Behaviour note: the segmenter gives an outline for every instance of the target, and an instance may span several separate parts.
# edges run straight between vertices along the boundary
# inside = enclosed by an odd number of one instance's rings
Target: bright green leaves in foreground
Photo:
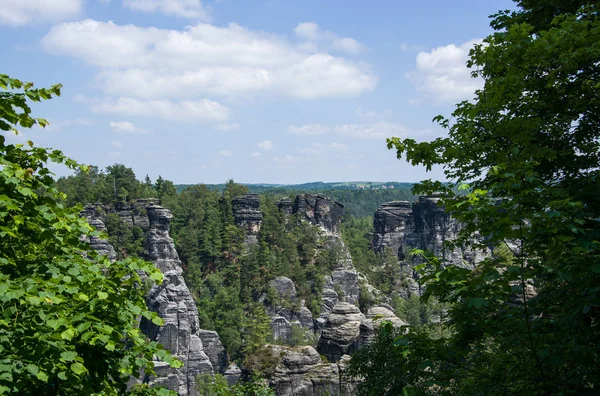
[[[448,246],[494,249],[493,254],[469,271],[433,259],[420,270],[427,296],[449,304],[446,325],[451,331],[439,338],[418,329],[398,336],[395,342],[384,338],[371,351],[395,348],[395,352],[382,355],[396,369],[383,379],[374,368],[386,369],[386,363],[375,361],[366,351],[365,360],[355,359],[355,373],[365,378],[364,394],[397,394],[408,389],[437,394],[513,394],[517,395],[596,394],[600,386],[600,173],[600,4],[596,1],[518,0],[518,10],[498,13],[491,24],[497,31],[472,50],[468,64],[476,76],[483,77],[485,85],[472,102],[459,102],[450,121],[438,116],[435,120],[448,130],[448,136],[429,142],[392,138],[387,145],[412,164],[428,167],[443,165],[447,183],[424,181],[415,192],[440,195],[444,208],[464,225],[458,240]],[[469,192],[464,196],[453,193],[454,186]]]
[[[46,166],[47,161],[64,164],[72,169],[86,170],[59,152],[35,147],[30,141],[27,145],[6,145],[5,136],[0,135],[0,394],[29,394],[48,395],[115,394],[124,392],[126,383],[131,375],[137,376],[142,368],[147,373],[152,371],[152,356],[156,355],[174,365],[180,364],[158,345],[147,340],[137,327],[137,320],[140,314],[159,324],[162,320],[147,309],[143,296],[141,273],[160,283],[162,275],[151,263],[130,259],[113,263],[89,250],[85,239],[97,234],[78,214],[78,210],[63,208],[61,193],[54,189],[52,175]],[[0,76],[0,129],[11,133],[18,127],[45,126],[47,121],[31,118],[27,100],[39,101],[60,94],[60,84],[48,89],[33,89],[31,84]],[[22,92],[6,92],[7,88],[24,90]]]

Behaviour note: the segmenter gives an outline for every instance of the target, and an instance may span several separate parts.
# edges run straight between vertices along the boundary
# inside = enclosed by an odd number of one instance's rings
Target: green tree
[[[99,234],[78,216],[78,209],[65,209],[62,203],[64,196],[55,188],[51,173],[46,165],[48,160],[63,164],[74,170],[87,171],[85,167],[66,157],[59,151],[34,147],[32,142],[22,145],[6,144],[5,134],[15,132],[17,127],[29,128],[35,125],[46,126],[46,120],[32,117],[28,101],[38,102],[60,94],[60,84],[47,89],[34,89],[32,85],[0,74],[0,227],[0,394],[38,394],[42,395],[111,394],[124,393],[130,375],[138,376],[142,369],[153,372],[152,355],[159,356],[174,365],[181,364],[174,360],[156,342],[148,342],[136,325],[140,314],[160,324],[162,320],[147,309],[141,287],[140,271],[160,283],[163,275],[149,263],[132,259],[112,263],[105,257],[98,257],[81,238]]]
[[[415,189],[420,193],[441,193],[443,206],[465,226],[454,246],[509,248],[514,257],[507,261],[502,255],[493,255],[477,265],[475,271],[449,266],[433,257],[422,267],[426,289],[425,298],[433,297],[450,304],[448,320],[452,333],[440,339],[422,337],[416,330],[395,340],[405,359],[407,367],[421,369],[407,384],[425,390],[433,384],[454,394],[593,394],[600,388],[600,258],[600,153],[600,4],[596,1],[561,1],[521,0],[515,12],[507,11],[495,15],[491,26],[497,31],[472,50],[468,64],[485,83],[472,102],[466,101],[457,105],[451,120],[435,117],[448,131],[448,136],[428,142],[394,138],[388,140],[388,146],[412,163],[427,166],[442,165],[449,185],[427,180]],[[467,194],[455,194],[456,186],[467,190]]]

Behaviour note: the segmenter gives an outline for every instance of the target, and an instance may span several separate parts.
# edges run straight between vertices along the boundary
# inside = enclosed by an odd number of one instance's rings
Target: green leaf
[[[65,340],[70,340],[74,337],[75,333],[75,329],[74,329],[70,327],[61,333],[61,338]]]
[[[48,375],[42,371],[39,371],[36,375],[36,377],[40,380],[44,382],[47,382],[48,380]]]
[[[73,351],[68,351],[66,352],[62,352],[61,355],[61,360],[67,362],[73,361],[78,356],[77,352]]]
[[[78,362],[71,364],[70,368],[75,374],[80,375],[86,372],[87,370],[84,365]]]

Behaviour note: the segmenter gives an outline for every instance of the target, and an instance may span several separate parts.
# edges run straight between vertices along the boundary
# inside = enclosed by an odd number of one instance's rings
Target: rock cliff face
[[[293,203],[292,212],[300,215],[302,219],[319,226],[328,232],[336,234],[340,232],[340,225],[341,219],[344,213],[343,205],[328,198],[321,195],[307,194],[297,195]]]
[[[154,285],[148,294],[147,299],[148,307],[159,314],[164,321],[164,325],[159,327],[146,320],[142,320],[141,329],[150,339],[157,341],[183,362],[183,366],[178,369],[174,369],[161,362],[155,362],[157,375],[152,378],[144,379],[151,385],[163,386],[169,389],[177,391],[179,395],[195,395],[196,376],[202,373],[213,373],[213,367],[209,358],[204,351],[198,320],[198,312],[195,304],[182,276],[181,264],[173,242],[169,235],[169,228],[172,215],[168,210],[156,205],[151,205],[146,208],[149,220],[149,227],[146,248],[148,257],[161,271],[165,275],[162,285]]]
[[[105,255],[112,261],[116,260],[116,252],[113,246],[106,239],[92,236],[87,242],[89,243],[91,248],[101,255]],[[93,205],[87,205],[82,212],[81,216],[85,218],[92,227],[101,232],[106,232],[106,227],[103,221],[95,217],[95,209]]]
[[[181,264],[173,242],[169,235],[169,229],[172,216],[168,210],[155,204],[156,200],[139,200],[133,203],[119,204],[115,206],[101,205],[87,205],[82,214],[91,225],[102,231],[106,230],[102,220],[110,213],[115,213],[131,226],[138,226],[146,231],[146,258],[154,263],[164,275],[163,284],[152,286],[147,296],[148,307],[159,314],[164,321],[164,325],[159,327],[142,318],[140,329],[152,340],[159,342],[175,356],[183,362],[183,366],[177,369],[170,368],[166,363],[155,361],[156,376],[143,378],[144,382],[176,391],[181,395],[196,395],[195,384],[196,376],[201,373],[224,369],[226,365],[224,350],[215,332],[201,330],[198,325],[198,312],[195,304],[182,276]],[[106,240],[93,237],[90,241],[91,247],[112,259],[116,257],[114,249]],[[204,350],[203,340],[206,340],[208,357]]]
[[[263,216],[260,210],[260,198],[258,194],[248,194],[237,197],[232,200],[233,212],[236,225],[246,231],[249,243],[256,243],[256,237],[261,227]]]
[[[269,283],[275,292],[278,302],[267,308],[267,312],[271,319],[271,324],[273,339],[289,343],[292,339],[292,326],[300,326],[305,332],[314,332],[314,323],[311,312],[306,307],[303,301],[298,298],[295,286],[292,280],[286,277],[281,276],[276,278]]]
[[[461,228],[460,223],[454,219],[438,205],[439,199],[435,197],[420,197],[418,202],[412,204],[405,201],[397,201],[381,204],[374,216],[374,232],[372,242],[375,251],[380,253],[388,247],[398,258],[402,267],[406,269],[405,274],[407,278],[402,280],[406,283],[405,298],[414,293],[421,294],[422,290],[418,283],[418,276],[413,270],[414,265],[421,263],[419,258],[409,256],[412,249],[417,248],[431,252],[435,255],[442,258],[447,264],[471,267],[473,263],[482,259],[488,253],[466,249],[448,249],[443,246],[444,242],[456,238]]]
[[[266,347],[274,357],[279,360],[270,379],[270,385],[275,389],[278,396],[307,396],[328,395],[332,396],[351,395],[356,393],[357,382],[348,379],[342,376],[350,356],[346,356],[337,363],[323,363],[317,351],[312,346],[292,347],[270,345]]]
[[[354,353],[358,348],[360,339],[360,329],[361,323],[367,319],[357,307],[351,304],[343,302],[339,302],[333,308],[324,326],[316,348],[319,352],[327,357],[330,362],[338,362],[343,355]]]

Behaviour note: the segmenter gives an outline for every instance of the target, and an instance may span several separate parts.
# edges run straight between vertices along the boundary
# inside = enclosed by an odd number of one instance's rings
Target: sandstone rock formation
[[[330,362],[338,362],[343,355],[354,353],[358,348],[360,343],[360,329],[361,323],[367,318],[360,312],[359,308],[351,304],[343,302],[338,302],[334,307],[325,324],[318,342],[317,349],[321,354],[325,355]]]
[[[227,368],[228,361],[226,351],[221,342],[218,333],[214,331],[204,330],[200,329],[198,335],[202,342],[204,352],[208,356],[215,373],[224,373]]]
[[[233,214],[235,220],[235,224],[246,231],[247,239],[249,243],[256,243],[256,237],[261,227],[263,216],[260,210],[260,198],[258,194],[248,194],[237,197],[232,200]]]
[[[324,363],[316,350],[312,346],[292,347],[270,345],[266,347],[278,361],[270,378],[270,386],[274,388],[278,396],[308,396],[327,395],[334,396],[355,394],[357,382],[349,380],[342,375],[347,365],[349,357],[345,356],[337,363]]]
[[[302,194],[295,197],[292,209],[292,213],[298,213],[302,219],[319,226],[329,233],[340,233],[340,222],[344,212],[343,205],[319,194]]]
[[[396,316],[390,309],[380,306],[369,308],[365,319],[360,326],[360,332],[359,349],[371,343],[375,338],[377,332],[384,321],[388,321],[392,323],[393,327],[398,329],[403,326],[407,326],[407,324]]]
[[[159,314],[164,321],[164,325],[159,327],[144,319],[140,326],[143,332],[151,339],[157,341],[183,362],[183,367],[176,369],[171,368],[163,362],[155,362],[157,375],[152,378],[144,379],[151,385],[163,386],[169,389],[177,391],[180,396],[195,395],[196,376],[202,373],[214,373],[213,367],[203,348],[198,321],[198,312],[195,304],[182,276],[181,264],[173,242],[169,235],[169,228],[172,215],[168,210],[156,205],[146,207],[148,215],[150,227],[147,234],[147,242],[146,246],[148,258],[158,267],[165,276],[162,285],[154,285],[148,294],[147,301],[148,307]]]
[[[314,328],[314,321],[310,310],[304,305],[304,301],[298,298],[295,286],[292,280],[286,277],[281,276],[276,278],[270,282],[270,286],[275,292],[277,300],[273,305],[267,308],[267,312],[271,319],[271,325],[273,338],[290,344],[292,338],[292,326],[297,326],[302,327],[305,332],[313,332]]]
[[[433,197],[420,197],[418,202],[411,203],[404,201],[397,201],[381,204],[374,216],[374,232],[372,240],[372,244],[375,251],[380,253],[385,249],[391,249],[400,261],[401,267],[405,269],[405,298],[414,293],[421,294],[422,290],[418,283],[418,276],[413,271],[413,267],[421,262],[419,257],[411,257],[410,252],[415,248],[430,252],[439,257],[447,264],[471,267],[476,262],[484,258],[487,252],[464,249],[446,249],[443,242],[455,239],[461,228],[460,223],[454,219],[438,205],[439,198]]]
[[[109,260],[113,261],[116,260],[116,252],[113,246],[109,243],[107,239],[101,237],[91,236],[87,241],[92,249],[102,256],[107,256]],[[106,227],[103,221],[95,217],[95,211],[93,205],[87,205],[82,212],[81,216],[85,218],[92,227],[101,232],[106,232]]]

